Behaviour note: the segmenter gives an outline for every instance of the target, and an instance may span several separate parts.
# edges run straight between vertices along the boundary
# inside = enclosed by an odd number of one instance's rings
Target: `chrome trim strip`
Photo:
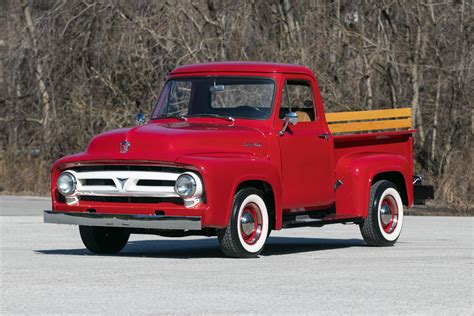
[[[143,215],[115,214],[84,213],[82,212],[61,212],[45,210],[44,213],[44,223],[68,224],[75,225],[111,227],[134,228],[157,229],[182,230],[201,230],[201,217],[195,216],[173,216],[151,215],[153,216]]]

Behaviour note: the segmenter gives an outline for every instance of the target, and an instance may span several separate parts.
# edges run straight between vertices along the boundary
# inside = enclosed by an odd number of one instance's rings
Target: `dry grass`
[[[420,206],[416,206],[410,209],[405,210],[405,215],[422,216],[474,216],[474,207],[464,208],[440,207],[438,201],[434,200],[435,201],[431,201],[426,205]]]
[[[0,194],[23,195],[49,195],[50,181],[50,170],[52,163],[46,162],[39,158],[27,158],[21,159],[7,158],[0,161]]]

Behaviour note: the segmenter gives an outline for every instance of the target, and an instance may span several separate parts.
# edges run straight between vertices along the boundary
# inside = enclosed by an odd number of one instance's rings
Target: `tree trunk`
[[[335,44],[339,42],[340,35],[340,31],[338,23],[340,23],[340,0],[335,0],[334,3],[334,10],[335,20],[336,21],[332,22],[332,27],[330,32],[331,42],[330,40],[329,51],[330,49],[329,55],[330,63],[332,67],[336,68],[335,66],[337,59],[336,55],[336,51],[338,46]]]
[[[366,98],[366,103],[369,110],[373,110],[373,102],[372,81],[372,73],[371,66],[368,59],[366,54],[363,54],[363,58],[365,71],[365,81],[367,97]]]
[[[432,141],[431,146],[431,152],[430,159],[431,157],[431,162],[434,162],[436,153],[436,147],[437,131],[438,127],[439,105],[440,101],[441,79],[441,74],[438,74],[437,83],[436,95],[435,100],[434,119],[433,120]]]
[[[298,38],[299,34],[298,33],[298,29],[296,21],[295,23],[294,13],[294,9],[291,4],[289,0],[282,0],[283,12],[287,23],[286,23],[288,27],[288,36],[291,42],[295,42]]]
[[[43,140],[46,145],[49,141],[50,131],[50,126],[52,106],[51,107],[50,97],[46,87],[43,74],[43,69],[39,57],[38,43],[32,18],[29,6],[28,5],[25,0],[21,0],[21,6],[26,23],[27,28],[31,38],[32,47],[34,55],[34,62],[35,76],[42,104],[42,114]]]
[[[420,91],[420,83],[422,80],[422,75],[419,68],[420,56],[423,55],[424,46],[422,36],[420,21],[417,19],[415,23],[417,23],[416,30],[416,37],[413,54],[413,63],[411,67],[412,87],[413,95],[411,104],[413,116],[412,120],[412,124],[414,128],[418,129],[419,141],[422,147],[424,143],[424,133],[422,120],[421,113],[421,106],[419,101]]]

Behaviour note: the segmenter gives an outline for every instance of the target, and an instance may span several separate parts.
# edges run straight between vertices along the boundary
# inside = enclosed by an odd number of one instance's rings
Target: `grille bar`
[[[96,202],[107,202],[130,203],[161,203],[166,202],[175,204],[180,205],[184,205],[183,199],[174,197],[167,198],[165,197],[137,197],[115,196],[82,196],[78,199],[81,201]]]
[[[174,186],[175,182],[176,181],[166,180],[139,180],[137,184],[139,186]]]

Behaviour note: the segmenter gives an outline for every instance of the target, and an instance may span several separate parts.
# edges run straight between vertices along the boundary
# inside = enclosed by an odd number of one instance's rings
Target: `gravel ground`
[[[42,224],[41,209],[50,207],[48,199],[0,197],[0,211],[1,291],[0,314],[27,313],[82,313],[119,314],[142,313],[241,313],[382,314],[474,314],[473,249],[474,219],[469,217],[406,217],[401,238],[395,247],[375,248],[365,246],[356,225],[330,225],[320,228],[300,228],[273,232],[263,253],[258,259],[242,260],[224,258],[219,250],[216,238],[194,237],[171,239],[154,236],[134,235],[122,253],[114,256],[95,256],[84,250],[76,226]]]

